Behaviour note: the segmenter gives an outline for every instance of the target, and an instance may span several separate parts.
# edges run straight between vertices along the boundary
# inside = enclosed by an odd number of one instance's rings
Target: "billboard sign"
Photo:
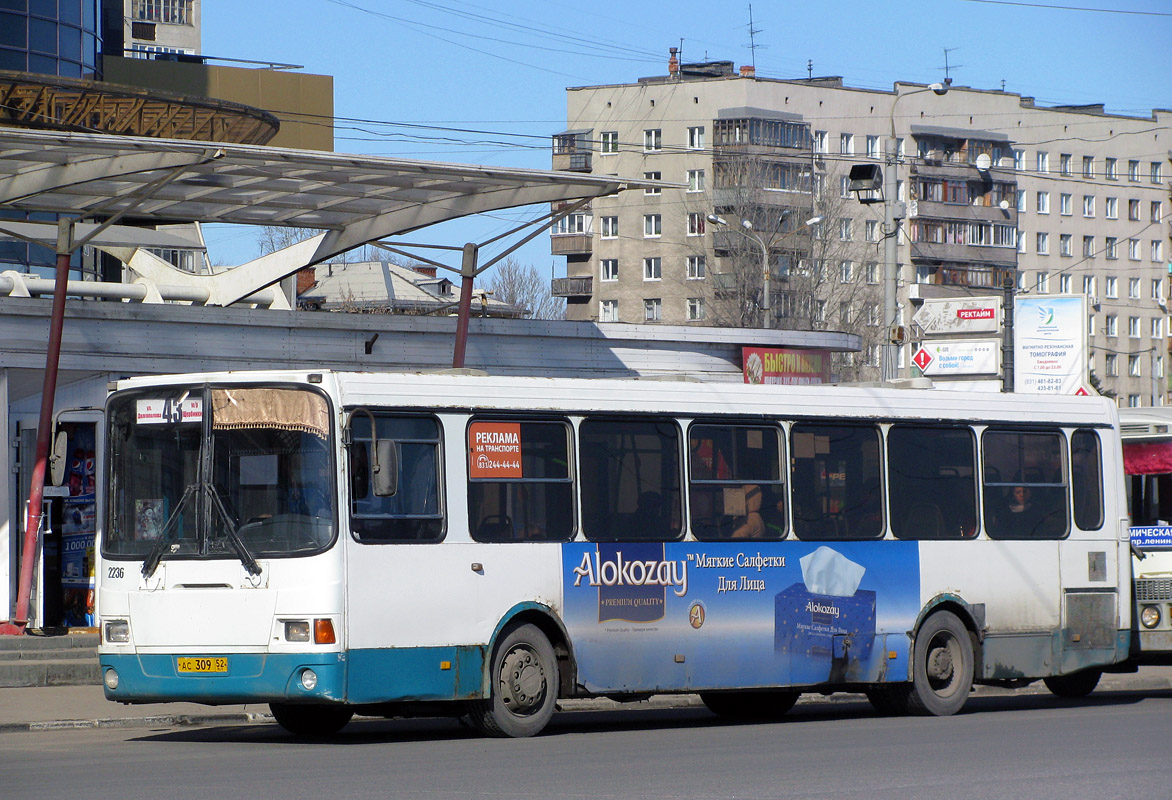
[[[742,351],[744,383],[752,384],[806,385],[828,383],[830,379],[830,352],[826,350],[802,350],[778,348],[743,347]]]
[[[1087,313],[1085,295],[1060,297],[1024,297],[1016,300],[1014,319],[1014,391],[1020,393],[1080,394],[1087,378]]]
[[[912,322],[921,328],[925,335],[969,334],[976,333],[998,333],[1001,327],[1002,305],[1000,297],[989,296],[959,299],[926,299],[912,318]]]
[[[996,339],[980,339],[978,340],[947,340],[925,341],[913,357],[913,362],[926,377],[937,377],[969,375],[997,374],[999,370],[1000,341]]]

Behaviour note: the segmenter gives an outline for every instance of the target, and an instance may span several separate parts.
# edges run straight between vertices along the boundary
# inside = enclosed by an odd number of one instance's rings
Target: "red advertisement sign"
[[[522,477],[520,423],[488,422],[475,422],[469,428],[468,436],[469,454],[469,477],[484,479],[505,479]]]
[[[825,350],[797,350],[793,349],[742,347],[744,383],[755,384],[805,385],[828,383],[830,379],[830,352]]]
[[[991,308],[962,308],[957,310],[957,318],[964,320],[989,319],[995,319],[995,309]]]

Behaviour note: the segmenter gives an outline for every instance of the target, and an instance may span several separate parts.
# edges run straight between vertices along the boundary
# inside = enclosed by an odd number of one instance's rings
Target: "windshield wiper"
[[[223,521],[227,538],[237,552],[242,563],[250,576],[259,576],[262,571],[258,563],[238,536],[236,527],[219,496],[210,484],[204,484],[204,490],[214,508],[218,509],[219,515]]]
[[[144,561],[141,572],[144,578],[149,579],[157,568],[168,542],[168,535],[175,526],[185,505],[190,498],[194,496],[198,488],[198,484],[191,484],[186,487],[180,500],[166,522],[160,534],[158,539],[152,547]]]

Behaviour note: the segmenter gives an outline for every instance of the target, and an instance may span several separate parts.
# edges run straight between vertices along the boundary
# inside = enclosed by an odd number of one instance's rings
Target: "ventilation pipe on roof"
[[[755,78],[755,66],[751,65],[742,65],[740,68],[740,76],[743,78]]]
[[[669,50],[670,55],[668,65],[669,77],[679,77],[679,72],[678,47],[670,47]]]

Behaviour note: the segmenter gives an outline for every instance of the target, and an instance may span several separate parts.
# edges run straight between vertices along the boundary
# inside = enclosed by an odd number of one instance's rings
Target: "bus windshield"
[[[281,388],[233,387],[223,388],[183,387],[122,395],[111,400],[108,417],[108,434],[110,491],[103,541],[103,555],[146,559],[151,566],[162,558],[225,558],[241,560],[250,573],[256,571],[254,558],[306,554],[321,550],[333,540],[336,514],[333,488],[329,409],[325,397],[310,391]]]

